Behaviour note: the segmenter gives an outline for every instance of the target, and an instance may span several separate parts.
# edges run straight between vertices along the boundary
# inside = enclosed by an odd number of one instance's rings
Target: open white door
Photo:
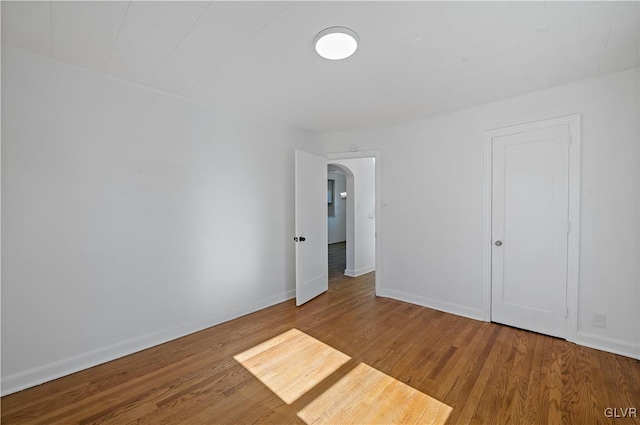
[[[295,217],[296,271],[296,302],[298,306],[328,290],[328,270],[327,209],[327,159],[303,151],[295,150]]]
[[[492,271],[492,321],[562,338],[566,338],[567,283],[569,176],[569,140],[568,126],[553,127],[493,138],[492,232],[493,236]]]

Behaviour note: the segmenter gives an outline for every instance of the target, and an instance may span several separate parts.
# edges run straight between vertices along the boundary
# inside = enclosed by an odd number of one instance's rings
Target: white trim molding
[[[580,331],[575,336],[574,343],[591,348],[592,348],[640,360],[640,351],[639,353],[640,345],[626,341],[615,339],[587,333],[588,332]]]
[[[350,277],[358,277],[365,274],[375,271],[375,265],[370,265],[370,266],[358,269],[353,270],[351,269],[345,269],[344,275]]]
[[[568,217],[571,227],[568,237],[567,292],[568,317],[567,322],[567,341],[578,342],[578,304],[579,270],[580,203],[581,153],[581,114],[571,115],[497,129],[485,131],[484,136],[483,187],[483,305],[482,320],[491,322],[491,268],[492,260],[491,255],[492,233],[492,173],[493,139],[502,136],[567,125],[570,139],[569,158],[569,182]]]
[[[481,321],[483,320],[483,311],[458,304],[441,301],[396,290],[384,289],[379,296],[394,299],[400,301],[409,303],[460,316]]]

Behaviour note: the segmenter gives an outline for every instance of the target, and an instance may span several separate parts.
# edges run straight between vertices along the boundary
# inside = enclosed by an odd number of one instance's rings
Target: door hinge
[[[570,223],[572,222],[568,221],[566,223],[566,232],[567,234],[570,233],[571,227]]]
[[[567,145],[570,146],[571,146],[572,140],[570,133],[568,136],[567,134]]]
[[[569,310],[568,305],[565,309],[564,317],[567,318],[569,317]]]

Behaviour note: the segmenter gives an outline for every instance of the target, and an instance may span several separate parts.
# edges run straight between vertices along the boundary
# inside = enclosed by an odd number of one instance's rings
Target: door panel
[[[295,156],[295,190],[296,274],[296,304],[300,305],[328,290],[328,270],[327,211],[327,162],[325,158],[302,151],[296,149]]]
[[[492,321],[498,322],[554,336],[565,337],[566,333],[565,313],[566,309],[568,206],[568,156],[569,148],[568,125],[493,138],[492,229]]]

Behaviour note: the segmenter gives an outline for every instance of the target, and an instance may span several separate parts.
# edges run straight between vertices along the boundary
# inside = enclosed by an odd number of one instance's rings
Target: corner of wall
[[[362,268],[356,269],[346,269],[344,273],[346,275],[344,276],[353,277],[358,277],[371,272],[375,271],[375,265],[371,265]]]

